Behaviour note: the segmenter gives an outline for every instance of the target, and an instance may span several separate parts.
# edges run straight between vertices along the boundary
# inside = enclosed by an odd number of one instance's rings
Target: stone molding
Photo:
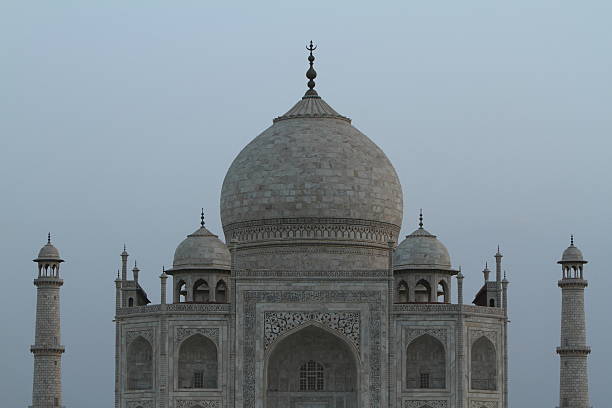
[[[203,408],[221,408],[221,400],[176,400],[175,408],[191,408],[195,406],[199,406]]]
[[[274,342],[286,332],[301,326],[305,326],[312,322],[318,323],[336,332],[347,339],[359,350],[360,344],[360,313],[356,311],[354,312],[346,312],[264,312],[264,330],[265,344],[264,348],[267,350]]]
[[[227,303],[204,303],[200,304],[192,303],[177,303],[173,304],[166,304],[166,312],[185,312],[208,313],[229,313],[230,309],[230,305]],[[120,308],[116,316],[120,317],[139,314],[157,314],[161,312],[161,305],[147,305],[149,306],[128,307]]]
[[[406,335],[405,340],[405,345],[411,345],[412,341],[424,335],[429,335],[437,339],[443,344],[445,349],[447,348],[447,334],[448,330],[445,328],[407,328],[405,331]]]
[[[471,400],[470,404],[470,408],[498,408],[498,402],[496,401],[491,401]]]
[[[427,407],[432,408],[448,408],[448,401],[444,400],[405,400],[402,408],[423,408]]]
[[[184,340],[189,337],[195,334],[200,334],[213,341],[217,347],[219,344],[219,328],[193,327],[177,327],[175,337],[175,344],[180,344]]]
[[[412,313],[435,312],[450,312],[457,313],[461,311],[466,314],[483,314],[500,317],[504,317],[505,313],[504,309],[499,308],[475,306],[440,303],[398,303],[393,305],[393,313]]]
[[[254,277],[261,278],[280,278],[284,277],[315,278],[348,278],[352,279],[359,278],[385,278],[389,276],[389,270],[374,270],[352,271],[324,270],[320,271],[312,270],[308,271],[298,270],[260,270],[238,269],[233,271],[236,277],[250,278]]]
[[[357,290],[348,291],[332,290],[327,291],[319,290],[285,291],[246,290],[242,293],[243,301],[241,317],[242,321],[243,339],[242,351],[244,359],[242,384],[243,408],[254,408],[256,403],[256,339],[257,317],[256,307],[258,303],[354,303],[362,305],[367,304],[369,311],[368,327],[369,331],[369,373],[367,373],[369,380],[370,408],[381,408],[382,377],[381,358],[383,310],[384,302],[380,291],[365,290],[361,291]]]
[[[154,408],[154,405],[152,400],[150,399],[146,399],[148,400],[128,400],[126,403],[126,408],[140,408],[138,407],[147,408]]]
[[[497,338],[497,332],[493,330],[471,329],[470,332],[471,346],[479,339],[484,336],[485,337],[491,341],[497,350],[498,343]]]
[[[306,240],[321,240],[338,241],[352,240],[378,243],[386,246],[388,241],[396,239],[400,231],[400,227],[392,224],[377,221],[345,218],[330,218],[304,217],[302,218],[291,218],[265,219],[241,222],[225,225],[224,230],[227,241],[237,240],[241,243],[251,243],[302,239]]]
[[[148,341],[152,346],[154,343],[153,329],[146,329],[130,330],[128,329],[126,336],[126,344],[128,345],[134,340],[138,337],[142,337]]]

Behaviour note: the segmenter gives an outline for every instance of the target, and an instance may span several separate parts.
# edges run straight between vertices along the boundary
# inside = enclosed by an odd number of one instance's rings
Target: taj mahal
[[[121,268],[115,284],[115,408],[508,408],[508,362],[509,282],[503,271],[501,248],[491,251],[491,269],[484,267],[481,290],[473,294],[463,293],[464,275],[452,262],[448,249],[434,233],[428,231],[424,213],[403,215],[403,189],[392,163],[375,143],[351,124],[351,119],[334,110],[315,90],[314,45],[308,47],[307,90],[298,102],[240,151],[227,171],[220,196],[222,231],[207,230],[203,212],[192,232],[176,247],[171,267],[160,274],[161,304],[150,304],[146,290],[140,285],[138,266],[130,270],[127,248],[120,254]],[[62,407],[60,313],[61,257],[50,236],[37,257],[37,296],[36,337],[31,349],[34,357],[33,408]],[[590,408],[587,374],[588,345],[586,339],[584,301],[584,257],[572,241],[561,255],[558,284],[562,293],[560,359],[559,408]],[[412,226],[409,236],[399,237],[402,223]]]

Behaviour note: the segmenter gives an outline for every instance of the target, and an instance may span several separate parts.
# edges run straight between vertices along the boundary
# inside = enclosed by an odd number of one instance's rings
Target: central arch
[[[314,325],[310,325],[288,335],[278,342],[268,357],[267,363],[266,408],[279,408],[290,407],[313,408],[358,407],[358,376],[356,355],[350,345],[340,337],[324,329]]]

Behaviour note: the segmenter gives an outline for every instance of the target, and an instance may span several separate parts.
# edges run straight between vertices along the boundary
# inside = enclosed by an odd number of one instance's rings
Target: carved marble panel
[[[472,400],[470,403],[470,408],[498,408],[498,402],[496,401],[484,401]]]
[[[197,406],[204,408],[221,408],[221,400],[176,400],[175,408],[191,408]]]
[[[490,340],[496,347],[497,349],[497,334],[495,331],[489,330],[482,330],[479,329],[475,330],[471,330],[470,333],[471,343],[473,346],[473,343],[483,336]]]
[[[153,329],[139,329],[137,330],[128,330],[126,337],[126,342],[128,345],[135,339],[140,336],[147,340],[150,344],[154,344]]]
[[[188,328],[181,327],[176,328],[175,344],[179,344],[185,339],[189,337],[194,334],[200,334],[208,338],[214,342],[218,347],[219,343],[219,328],[193,327],[186,327]]]
[[[152,400],[148,399],[146,400],[131,400],[127,401],[126,406],[126,408],[154,408],[154,405]]]
[[[421,336],[426,334],[431,336],[437,339],[446,347],[447,341],[447,329],[439,328],[407,328],[406,333],[405,344],[408,345],[415,339]]]
[[[356,311],[354,312],[266,312],[264,315],[264,325],[265,349],[267,349],[284,333],[297,327],[305,325],[309,322],[315,322],[329,328],[347,338],[359,351],[360,341],[360,313]]]
[[[448,401],[444,400],[405,400],[402,408],[448,408]]]

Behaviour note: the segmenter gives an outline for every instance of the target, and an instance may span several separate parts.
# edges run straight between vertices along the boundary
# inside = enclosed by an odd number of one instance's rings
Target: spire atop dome
[[[574,237],[572,233],[571,236],[570,240],[571,246],[574,246]]]
[[[51,244],[51,235],[49,231],[48,233],[48,240],[47,244]],[[573,241],[573,238],[572,239]]]
[[[205,225],[205,221],[203,207],[201,210],[201,227],[204,227]]]
[[[423,212],[421,207],[419,217],[419,229],[423,229]]]
[[[314,79],[316,78],[317,74],[313,66],[315,58],[313,52],[317,47],[313,45],[313,41],[310,41],[310,44],[306,48],[310,53],[308,57],[309,64],[310,66],[306,74],[306,76],[309,80],[307,84],[310,89],[305,93],[304,97],[319,97],[317,93],[314,89],[315,83]]]

